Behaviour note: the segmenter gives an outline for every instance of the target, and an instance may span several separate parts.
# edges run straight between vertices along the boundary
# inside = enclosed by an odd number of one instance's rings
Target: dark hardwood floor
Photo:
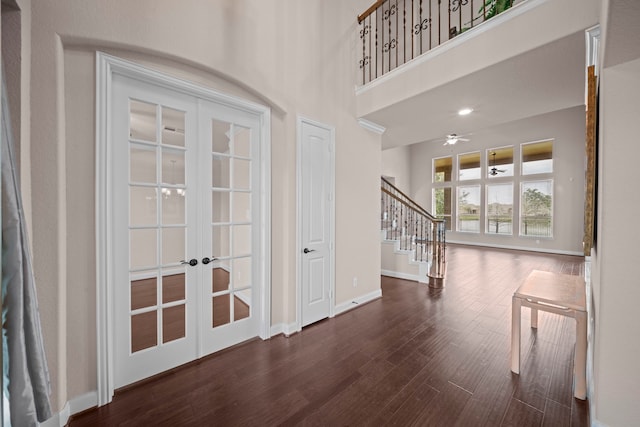
[[[576,257],[450,245],[447,250],[447,276],[444,290],[434,290],[415,282],[382,277],[382,298],[338,316],[315,324],[290,337],[277,336],[268,341],[254,340],[219,353],[117,393],[112,404],[74,416],[69,426],[216,426],[239,425],[252,426],[285,425],[325,426],[359,425],[480,426],[588,426],[588,403],[572,398],[572,379],[575,326],[573,319],[540,311],[538,331],[530,330],[528,313],[523,313],[522,366],[520,376],[510,373],[510,339],[511,295],[532,269],[582,275],[583,258]]]

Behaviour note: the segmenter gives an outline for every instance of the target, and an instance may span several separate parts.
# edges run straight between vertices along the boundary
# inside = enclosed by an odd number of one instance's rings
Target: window
[[[433,182],[451,182],[452,176],[452,157],[450,156],[448,157],[438,158],[433,160],[433,172],[434,170]]]
[[[486,233],[491,234],[512,235],[513,209],[513,183],[505,183],[503,184],[491,184],[486,186]]]
[[[552,207],[553,189],[553,180],[541,180],[539,181],[529,181],[521,183],[521,211],[520,236],[552,237],[552,217],[553,211]]]
[[[525,175],[547,173],[553,173],[553,140],[538,142],[521,144],[522,158],[522,174]]]
[[[440,218],[445,220],[445,224],[446,230],[450,231],[452,229],[451,225],[452,205],[451,190],[450,186],[445,188],[437,188],[433,189],[433,203],[432,212],[434,212],[436,217]]]
[[[487,177],[491,178],[510,177],[514,175],[513,147],[505,147],[501,148],[496,148],[487,150]]]
[[[462,154],[458,156],[459,164],[459,180],[466,180],[479,179],[481,178],[480,159],[480,152],[476,152],[472,153]]]
[[[474,185],[472,186],[460,186],[457,188],[458,192],[457,215],[458,218],[457,231],[480,233],[480,211],[481,207],[480,202],[480,195],[481,189],[480,185]]]

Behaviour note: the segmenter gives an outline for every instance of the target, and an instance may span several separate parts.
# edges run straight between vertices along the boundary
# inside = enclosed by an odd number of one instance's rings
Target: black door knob
[[[190,261],[181,260],[181,264],[189,264],[191,266],[196,266],[198,264],[198,260],[194,258],[195,259],[188,260]]]
[[[316,251],[315,250],[311,250],[307,248],[304,248],[303,252],[306,254],[312,252]]]

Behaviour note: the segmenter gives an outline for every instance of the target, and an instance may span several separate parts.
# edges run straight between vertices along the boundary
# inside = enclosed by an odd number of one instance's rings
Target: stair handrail
[[[439,218],[435,217],[420,205],[403,192],[393,184],[383,177],[381,177],[381,180],[392,188],[396,192],[400,194],[404,199],[397,196],[392,192],[388,190],[382,186],[381,190],[402,203],[409,207],[410,207],[428,217],[430,220],[435,221],[439,220]]]
[[[381,184],[383,212],[383,224],[392,223],[391,233],[401,240],[400,249],[411,249],[414,253],[414,259],[418,260],[417,251],[420,246],[420,260],[423,260],[425,248],[428,253],[427,257],[430,263],[429,276],[429,286],[433,288],[442,288],[444,284],[445,267],[446,233],[445,220],[434,216],[385,178],[381,177]],[[384,195],[400,203],[400,220],[398,225],[398,208],[388,204],[389,200]],[[412,242],[410,246],[407,241],[407,233]],[[408,209],[415,214],[407,214]],[[406,208],[404,213],[402,207]],[[392,215],[387,215],[390,211]],[[400,225],[400,231],[397,230]]]

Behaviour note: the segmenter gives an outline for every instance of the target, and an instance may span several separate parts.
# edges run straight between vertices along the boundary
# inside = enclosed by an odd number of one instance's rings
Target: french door
[[[113,301],[114,387],[120,387],[169,369],[258,335],[260,323],[260,276],[259,269],[260,239],[260,171],[259,116],[230,106],[136,79],[113,74],[111,109],[112,178],[108,204],[113,220]]]

